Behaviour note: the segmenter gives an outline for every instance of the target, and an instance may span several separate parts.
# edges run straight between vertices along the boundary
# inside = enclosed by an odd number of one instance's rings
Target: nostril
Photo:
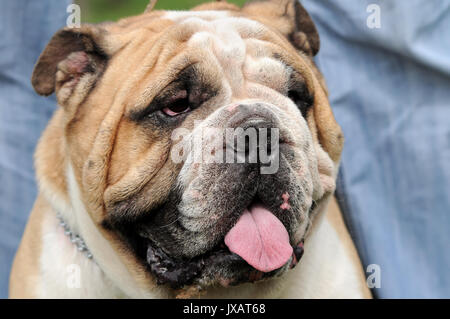
[[[279,122],[278,118],[272,109],[271,105],[259,102],[251,104],[234,104],[230,106],[233,112],[228,114],[229,118],[226,122],[226,129],[233,132],[234,137],[227,138],[227,146],[230,146],[241,160],[249,163],[266,162],[270,160],[280,142]]]

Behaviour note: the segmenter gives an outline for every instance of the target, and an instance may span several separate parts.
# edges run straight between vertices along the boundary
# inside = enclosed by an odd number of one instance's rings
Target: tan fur
[[[36,261],[38,260],[41,253],[41,241],[39,239],[42,234],[42,221],[45,215],[51,213],[51,207],[42,196],[38,196],[32,211],[20,245],[14,261],[10,277],[9,298],[37,298],[36,287],[39,281],[39,269],[36,265]]]
[[[165,199],[181,168],[167,159],[171,147],[170,136],[161,132],[161,128],[144,128],[129,120],[130,113],[145,108],[152,100],[175,76],[173,71],[202,60],[203,73],[208,75],[208,82],[221,85],[223,81],[220,69],[229,78],[227,56],[218,56],[216,61],[189,42],[193,34],[209,28],[207,22],[225,17],[248,18],[263,23],[266,27],[248,20],[232,20],[250,49],[252,41],[263,44],[268,54],[276,54],[302,74],[310,91],[314,93],[314,108],[307,124],[325,164],[330,158],[334,163],[330,166],[319,164],[319,174],[322,182],[321,191],[324,198],[332,192],[343,143],[342,133],[332,114],[323,80],[308,55],[313,51],[298,52],[299,47],[293,47],[286,36],[293,32],[292,21],[281,15],[282,11],[274,10],[273,3],[252,4],[242,9],[228,3],[210,3],[195,8],[192,14],[152,11],[114,23],[83,27],[76,31],[83,42],[70,44],[76,47],[75,51],[87,51],[88,58],[80,54],[77,59],[92,66],[92,72],[85,73],[84,69],[76,69],[77,64],[64,59],[68,46],[62,51],[58,45],[68,29],[57,34],[41,56],[33,75],[33,84],[38,93],[47,95],[55,90],[61,108],[56,111],[41,139],[36,152],[36,167],[40,193],[15,260],[11,280],[10,297],[39,297],[49,295],[36,293],[41,259],[40,244],[43,233],[40,216],[61,213],[75,231],[79,233],[93,251],[97,263],[118,291],[116,296],[149,297],[174,297],[176,292],[157,286],[149,273],[118,235],[103,225],[109,209],[118,202],[136,195],[136,203],[147,209],[153,208]],[[247,86],[228,78],[230,86],[213,99],[224,104],[255,98]],[[329,218],[334,229],[340,234],[342,243],[352,262],[351,268],[358,272],[361,268],[356,252],[342,221],[333,213]],[[230,294],[258,297],[258,287],[271,287],[267,282],[240,290],[218,290],[217,295],[224,297]],[[195,120],[204,120],[213,111],[206,106],[182,124],[187,128],[193,129]],[[250,72],[244,73],[241,81],[246,83],[255,75]],[[362,284],[361,291],[354,291],[356,296],[369,296]],[[285,108],[291,117],[298,117],[298,112]],[[62,59],[56,65],[50,57],[56,55]],[[111,265],[111,253],[117,258],[117,265]],[[108,56],[107,62],[102,60],[103,53]],[[263,95],[265,91],[256,89],[257,94]],[[216,296],[212,290],[207,296]]]

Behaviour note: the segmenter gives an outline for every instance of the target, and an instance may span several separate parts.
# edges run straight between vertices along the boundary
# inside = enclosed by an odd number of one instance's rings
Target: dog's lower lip
[[[239,262],[246,265],[250,268],[246,277],[248,282],[254,282],[270,276],[278,270],[269,273],[265,273],[257,270],[248,265],[240,256],[229,251],[223,243],[219,244],[216,248],[209,251],[204,254],[189,260],[175,260],[167,255],[164,251],[150,243],[149,242],[147,250],[147,263],[150,270],[155,276],[159,285],[167,284],[174,289],[178,289],[193,284],[196,279],[198,279],[207,264],[212,261],[218,264],[235,263]],[[290,261],[287,263],[289,268],[293,268],[296,266],[303,254],[303,240],[294,249],[294,253]],[[228,286],[236,283],[232,281],[226,280],[219,280],[223,286]]]
[[[204,254],[188,260],[174,259],[169,256],[161,249],[149,242],[147,250],[147,263],[150,269],[157,279],[157,284],[168,284],[175,289],[191,284],[195,278],[199,276],[204,267],[206,262],[211,258],[227,258],[230,260],[239,260],[242,258],[237,255],[230,252],[223,243],[216,248],[209,251]]]
[[[204,263],[203,259],[191,260],[186,262],[182,261],[176,261],[169,257],[164,251],[159,248],[155,247],[151,244],[149,244],[147,250],[147,262],[151,271],[155,274],[158,284],[168,284],[173,288],[179,288],[184,285],[190,284],[193,280],[200,272],[203,269]]]

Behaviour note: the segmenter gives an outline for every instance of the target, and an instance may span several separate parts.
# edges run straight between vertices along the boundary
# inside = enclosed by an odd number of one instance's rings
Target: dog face
[[[143,285],[166,284],[172,288],[205,287],[217,284],[225,286],[254,281],[279,275],[295,265],[301,255],[299,245],[304,240],[319,203],[334,191],[334,182],[343,140],[328,103],[324,83],[310,58],[318,51],[319,37],[309,16],[296,0],[272,1],[250,2],[242,8],[222,3],[210,3],[186,12],[152,11],[114,23],[60,30],[52,39],[38,61],[32,79],[36,91],[44,96],[55,92],[60,106],[48,130],[59,130],[62,134],[50,163],[45,161],[50,155],[37,154],[38,177],[65,190],[69,199],[72,191],[62,176],[54,173],[60,168],[70,166],[86,210],[102,235],[109,241],[126,266]]]

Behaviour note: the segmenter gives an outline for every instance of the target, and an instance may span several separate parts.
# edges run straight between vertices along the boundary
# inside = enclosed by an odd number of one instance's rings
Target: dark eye
[[[173,117],[178,115],[184,113],[191,111],[190,105],[189,102],[188,94],[186,90],[182,90],[177,93],[170,101],[167,106],[162,109],[162,112],[168,116]]]
[[[306,118],[308,110],[310,109],[313,103],[312,98],[305,90],[297,91],[299,90],[289,90],[288,92],[288,96],[297,106],[301,112],[303,117]]]

